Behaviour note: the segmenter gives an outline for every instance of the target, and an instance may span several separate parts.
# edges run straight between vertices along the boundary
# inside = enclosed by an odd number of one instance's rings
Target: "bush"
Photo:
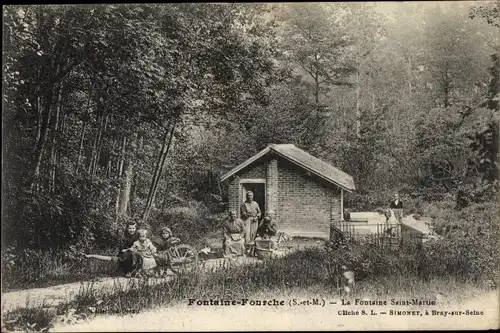
[[[366,212],[371,211],[373,212],[382,209],[389,208],[390,203],[394,198],[395,191],[370,191],[366,192],[358,192],[346,194],[344,198],[344,207],[348,207],[348,211],[364,211]],[[423,201],[420,199],[407,192],[399,191],[399,196],[404,204],[404,209],[406,214],[421,213],[422,209],[421,208]]]
[[[442,276],[448,276],[464,281],[498,281],[500,262],[500,227],[499,220],[500,212],[498,206],[494,203],[476,204],[461,210],[455,210],[453,201],[446,201],[422,205],[424,215],[435,218],[436,232],[444,236],[440,241],[431,240],[416,248],[409,246],[403,246],[402,250],[385,249],[381,250],[373,243],[373,239],[368,238],[355,243],[337,242],[330,243],[326,250],[328,254],[326,258],[330,266],[337,267],[344,264],[361,276],[386,276],[388,271],[392,274],[414,275],[426,280]]]
[[[110,198],[115,198],[114,189],[115,184],[111,181],[104,181],[98,178],[89,179],[68,176],[64,187],[60,188],[58,192],[53,194],[44,193],[26,194],[23,201],[19,201],[19,214],[10,214],[6,220],[6,245],[11,245],[20,248],[27,248],[43,250],[54,250],[67,248],[72,245],[80,248],[105,247],[111,245],[116,242],[116,225],[114,221],[114,204]]]
[[[109,262],[95,261],[90,261],[84,260],[79,249],[73,246],[63,250],[44,251],[29,249],[20,249],[12,247],[6,248],[1,254],[2,266],[3,290],[32,287],[40,287],[85,280],[100,276],[106,276],[113,275],[116,271],[116,267]],[[104,254],[114,254],[109,251],[98,251]]]
[[[467,276],[477,279],[485,278],[497,281],[499,275],[500,259],[500,226],[499,222],[500,212],[498,205],[494,202],[475,204],[460,210],[443,210],[436,218],[436,232],[444,236],[443,241],[436,243],[431,243],[432,248],[430,250],[436,255],[444,257],[442,262],[453,266]]]
[[[1,331],[7,332],[11,331],[38,332],[48,332],[53,326],[57,313],[49,311],[47,309],[40,307],[35,308],[20,308],[8,313],[8,318],[2,318],[2,324]]]
[[[186,205],[172,207],[163,211],[159,211],[153,212],[149,226],[154,234],[159,235],[161,228],[166,226],[171,228],[174,235],[180,238],[182,242],[195,245],[201,241],[208,233],[221,229],[227,213],[212,214],[210,210],[204,203],[196,201],[189,201]]]

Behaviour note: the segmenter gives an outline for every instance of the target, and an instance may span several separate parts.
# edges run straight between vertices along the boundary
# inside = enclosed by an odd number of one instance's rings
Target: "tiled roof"
[[[245,161],[220,178],[223,181],[234,175],[247,166],[266,155],[272,151],[296,165],[320,177],[327,181],[343,188],[349,191],[356,190],[352,176],[313,156],[292,144],[271,144],[263,150],[249,159]]]

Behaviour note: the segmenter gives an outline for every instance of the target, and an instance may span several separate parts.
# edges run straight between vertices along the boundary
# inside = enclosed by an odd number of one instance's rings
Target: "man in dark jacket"
[[[390,209],[392,209],[396,218],[400,223],[402,222],[403,212],[403,202],[399,199],[399,195],[396,191],[393,202],[392,200],[390,204]]]

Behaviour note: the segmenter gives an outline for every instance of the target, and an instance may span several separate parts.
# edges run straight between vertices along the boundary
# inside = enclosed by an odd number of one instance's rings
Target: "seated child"
[[[156,258],[157,264],[161,266],[168,264],[168,256],[166,252],[171,246],[180,241],[180,238],[174,237],[172,232],[170,228],[165,227],[161,229],[161,236],[155,238],[154,243],[158,251]]]
[[[156,256],[157,250],[153,244],[147,237],[147,230],[141,229],[137,231],[139,238],[138,240],[134,242],[132,246],[128,249],[123,249],[122,252],[130,251],[139,253],[143,260],[143,264],[142,269],[147,272],[156,267],[155,254]]]
[[[173,236],[173,234],[170,228],[166,227],[165,227],[161,229],[161,237],[157,238],[155,238],[155,247],[156,245],[158,251],[164,251],[171,247],[173,244],[179,241],[179,238]]]

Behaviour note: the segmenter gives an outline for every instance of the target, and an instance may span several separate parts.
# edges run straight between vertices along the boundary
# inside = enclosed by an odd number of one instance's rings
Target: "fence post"
[[[378,222],[377,227],[377,231],[375,237],[375,244],[376,246],[380,245],[377,243],[379,243],[378,239],[379,233],[380,225]]]

